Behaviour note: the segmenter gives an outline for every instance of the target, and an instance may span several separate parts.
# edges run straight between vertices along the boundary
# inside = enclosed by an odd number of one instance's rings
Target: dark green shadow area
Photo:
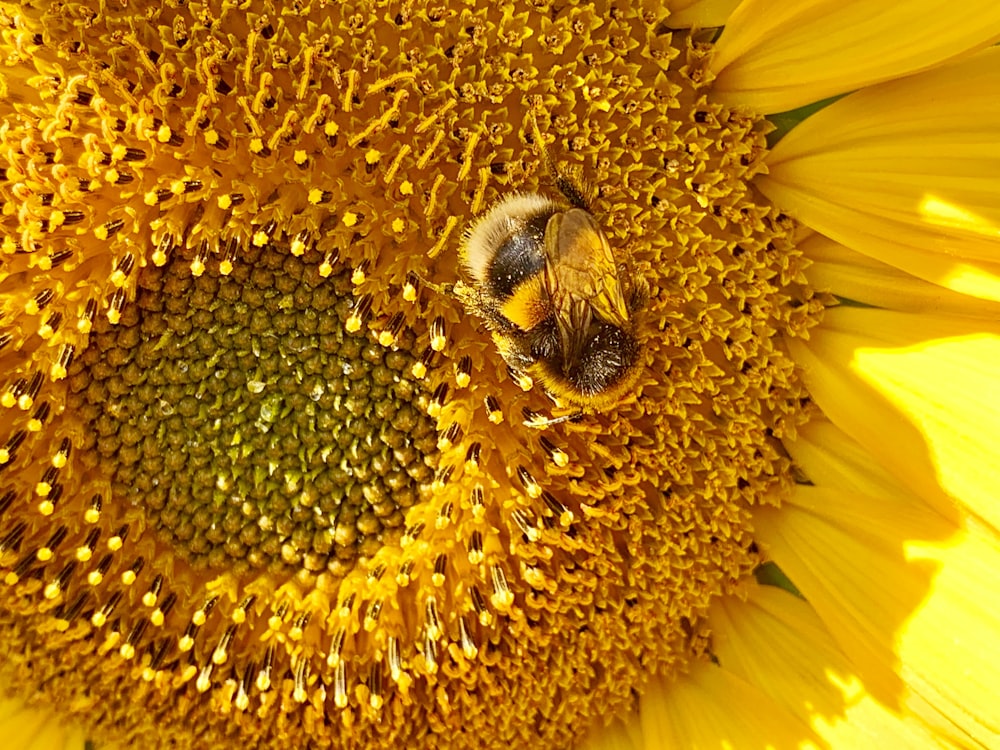
[[[846,95],[841,94],[818,101],[793,110],[767,116],[768,121],[775,126],[775,130],[767,135],[767,146],[772,149],[785,135],[804,120]]]
[[[754,571],[754,576],[759,584],[777,587],[782,589],[800,598],[804,598],[791,581],[778,565],[772,562],[766,562]]]

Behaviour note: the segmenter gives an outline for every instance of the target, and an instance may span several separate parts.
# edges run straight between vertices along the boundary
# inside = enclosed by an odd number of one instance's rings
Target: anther
[[[529,497],[536,499],[542,494],[542,488],[524,466],[518,466],[516,472],[518,477],[525,489]]]
[[[530,523],[524,513],[521,510],[517,509],[510,514],[512,520],[529,542],[534,542],[538,540],[539,535],[538,529]]]
[[[478,653],[478,649],[466,625],[465,616],[459,618],[459,624],[460,640],[462,651],[466,658],[470,660],[474,659]]]
[[[434,571],[431,578],[433,585],[439,588],[443,586],[445,582],[445,576],[448,560],[448,555],[444,553],[441,553],[436,556],[434,566]]]
[[[541,446],[555,465],[560,468],[566,467],[569,462],[569,458],[567,454],[553,443],[544,435],[539,440]]]
[[[144,606],[151,608],[156,604],[159,594],[162,588],[164,578],[162,574],[157,574],[151,584],[149,588],[142,597],[142,602]]]
[[[388,347],[393,346],[396,342],[397,336],[402,329],[405,322],[405,315],[401,312],[396,312],[390,319],[384,330],[379,333],[378,340],[381,346]]]
[[[75,561],[67,564],[60,572],[55,579],[46,586],[43,591],[45,598],[51,600],[57,598],[64,591],[69,580],[76,568],[77,564]]]
[[[117,288],[111,296],[108,305],[106,316],[109,322],[113,325],[117,325],[121,319],[121,314],[127,300],[125,289]]]
[[[92,497],[90,507],[84,512],[84,519],[87,523],[94,524],[99,520],[102,507],[102,498],[99,493],[95,493]]]
[[[245,622],[248,611],[250,610],[256,600],[256,595],[249,595],[244,598],[233,612],[231,617],[232,621],[238,625]]]
[[[42,373],[35,371],[23,391],[19,396],[17,402],[20,409],[26,411],[31,408],[39,392],[44,381]]]
[[[526,392],[531,390],[534,384],[532,378],[525,374],[508,367],[508,374],[510,378],[521,390]]]
[[[198,692],[203,693],[207,692],[211,687],[211,675],[214,668],[214,664],[208,664],[202,667],[195,684]]]
[[[202,276],[206,269],[205,261],[210,253],[210,249],[207,242],[203,240],[200,244],[190,264],[190,268],[192,275],[196,278]]]
[[[403,286],[402,293],[404,301],[413,303],[417,299],[419,291],[419,277],[414,272],[409,271]]]
[[[87,578],[87,583],[91,586],[99,586],[103,581],[105,576],[110,568],[113,561],[113,555],[107,554],[102,557],[95,569],[88,573]]]
[[[110,278],[111,283],[116,287],[122,287],[133,269],[135,260],[132,252],[127,252],[118,262],[115,269]]]
[[[481,485],[475,486],[470,494],[470,501],[474,518],[481,519],[485,514],[484,492]]]
[[[148,620],[141,618],[132,629],[126,639],[126,641],[120,648],[119,653],[124,659],[129,660],[134,658],[136,650],[135,646],[141,639],[148,625]]]
[[[374,631],[376,627],[383,608],[383,600],[379,599],[371,603],[365,615],[363,622],[363,628],[366,632],[370,632]]]
[[[504,573],[502,569],[499,565],[491,565],[491,575],[493,586],[493,593],[490,598],[490,602],[498,609],[503,610],[509,608],[514,600],[513,592],[511,592]]]
[[[402,665],[399,650],[399,645],[398,638],[394,636],[390,636],[388,640],[387,656],[390,672],[390,676],[394,681],[398,681],[402,671]]]
[[[81,562],[89,562],[93,555],[93,553],[97,546],[100,536],[100,529],[91,529],[88,533],[83,545],[76,548],[75,555],[76,559]]]
[[[212,654],[211,660],[214,665],[222,665],[227,661],[228,655],[227,651],[230,643],[236,631],[236,625],[229,625],[224,633],[221,637],[217,645]]]
[[[299,703],[305,703],[308,698],[308,694],[306,687],[308,660],[304,658],[300,658],[295,666],[294,677],[293,699]]]
[[[541,496],[546,505],[558,519],[561,526],[568,527],[574,522],[574,514],[548,491],[543,491]]]
[[[51,302],[55,295],[52,289],[46,288],[38,293],[25,304],[25,312],[30,315],[36,315],[42,310]]]
[[[470,355],[464,355],[455,366],[455,379],[457,387],[462,388],[467,388],[471,381],[472,361]]]
[[[419,360],[412,365],[411,373],[416,379],[420,380],[424,378],[432,364],[435,355],[435,351],[431,347],[427,347],[423,352]]]
[[[327,658],[327,665],[331,668],[335,668],[340,662],[340,658],[343,646],[346,636],[346,629],[342,627],[337,629],[332,638]]]
[[[219,265],[219,273],[224,276],[228,276],[232,273],[237,255],[239,246],[236,238],[231,238],[228,242]]]
[[[382,691],[382,675],[383,669],[381,661],[376,661],[371,670],[370,683],[370,695],[369,702],[372,708],[376,710],[380,710],[383,704]]]
[[[430,417],[435,418],[440,415],[442,409],[447,400],[449,389],[447,383],[440,383],[433,392],[430,402],[427,408],[427,412]]]
[[[353,269],[351,277],[351,283],[355,286],[360,286],[367,280],[367,272],[371,264],[369,259],[366,258],[361,261],[361,263]]]
[[[435,527],[439,530],[446,528],[449,524],[451,520],[453,509],[453,505],[451,501],[446,501],[439,511],[435,523]]]
[[[288,637],[292,640],[299,641],[302,637],[312,615],[308,612],[302,612],[295,620],[288,633]]]
[[[324,258],[318,269],[319,275],[323,278],[329,277],[332,273],[334,264],[338,263],[339,257],[339,252],[336,250],[331,250],[325,254]]]
[[[310,240],[310,235],[308,231],[304,230],[296,234],[289,246],[289,250],[293,256],[300,257],[304,254]]]
[[[395,581],[400,587],[404,587],[408,586],[411,580],[412,572],[415,565],[414,560],[406,560],[400,567],[395,577]]]
[[[40,432],[45,422],[48,418],[51,412],[51,406],[47,403],[42,403],[36,410],[28,424],[28,431],[35,433]],[[2,459],[2,449],[0,449],[0,459]],[[0,466],[4,462],[0,460]]]
[[[354,309],[345,322],[345,329],[350,333],[356,333],[360,331],[366,319],[370,312],[372,304],[372,295],[365,293],[357,302]]]
[[[61,312],[53,312],[38,329],[38,335],[44,340],[49,340],[59,329],[63,320],[63,316]]]
[[[443,452],[448,450],[460,441],[463,434],[461,426],[457,423],[452,423],[448,428],[443,435],[440,436],[437,443],[437,447],[439,451]]]
[[[117,219],[106,222],[102,225],[96,228],[94,234],[100,240],[105,241],[115,236],[121,229],[124,225],[124,221],[120,219]]]
[[[52,380],[59,380],[64,379],[67,375],[75,354],[75,347],[70,344],[63,344],[60,351],[57,361],[51,366],[49,374]]]
[[[430,596],[427,600],[425,607],[425,627],[426,637],[430,640],[436,641],[440,638],[442,634],[435,596]]]
[[[414,542],[420,535],[426,526],[423,522],[417,522],[405,530],[403,535],[400,540],[400,545],[405,548]]]
[[[336,666],[334,677],[334,704],[339,708],[344,709],[348,704],[348,699],[346,681],[346,667],[345,663],[341,661]]]
[[[437,649],[435,640],[428,635],[425,639],[423,647],[424,666],[428,674],[435,675],[438,669],[437,662]]]
[[[264,692],[268,691],[271,686],[271,673],[273,664],[274,652],[274,644],[269,644],[266,649],[264,659],[255,681],[255,685],[259,691]]]
[[[438,492],[443,491],[444,488],[450,480],[454,471],[455,466],[448,466],[438,471],[432,483],[432,492]]]
[[[168,235],[161,238],[156,249],[152,255],[152,260],[155,266],[160,267],[164,266],[172,253],[175,246],[172,236]]]
[[[107,621],[110,616],[121,601],[124,595],[122,591],[115,591],[106,604],[99,610],[94,613],[91,618],[91,622],[94,627],[102,627]]]
[[[481,452],[481,443],[477,441],[472,443],[467,450],[465,461],[466,470],[473,470],[479,467]]]
[[[140,556],[135,560],[130,568],[121,574],[121,582],[123,586],[130,586],[134,584],[145,563],[144,558]]]
[[[447,342],[445,322],[441,316],[437,316],[432,323],[430,329],[430,347],[436,352],[441,352],[445,347]]]
[[[471,533],[468,548],[468,560],[471,565],[478,565],[483,561],[484,557],[482,543],[482,536],[480,531],[476,530]]]
[[[162,627],[166,617],[172,609],[176,602],[178,597],[174,592],[170,592],[159,606],[151,612],[149,617],[151,624],[157,627]]]
[[[98,302],[94,299],[89,299],[86,304],[84,314],[78,319],[76,327],[81,334],[86,334],[90,332],[98,309]]]

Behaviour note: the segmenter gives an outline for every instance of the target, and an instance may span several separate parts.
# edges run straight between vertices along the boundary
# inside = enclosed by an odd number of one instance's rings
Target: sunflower
[[[0,726],[23,747],[94,746],[384,748],[993,747],[1000,743],[997,588],[1000,317],[998,173],[1000,152],[1000,7],[994,3],[770,1],[577,4],[240,2],[150,4],[2,3],[0,385]],[[557,196],[562,173],[592,186],[590,208],[617,259],[650,290],[636,314],[636,385],[613,403],[575,411],[505,364],[483,323],[456,294],[459,248],[473,219],[516,192]]]

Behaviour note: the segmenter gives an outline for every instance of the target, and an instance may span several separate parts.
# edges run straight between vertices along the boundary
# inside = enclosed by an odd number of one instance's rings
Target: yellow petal
[[[674,0],[666,4],[671,11],[666,24],[671,28],[688,28],[692,27],[701,28],[723,26],[741,0]]]
[[[29,708],[20,699],[0,699],[0,745],[6,750],[85,750],[85,737],[78,727],[64,725],[55,715],[44,710]]]
[[[757,185],[778,206],[813,229],[854,250],[961,293],[1000,300],[1000,89],[1000,48],[993,48],[941,69],[866,89],[841,99],[806,120],[783,138],[767,156],[769,174],[758,177]]]
[[[754,686],[713,664],[697,664],[691,673],[670,684],[660,681],[653,684],[641,698],[639,710],[644,750],[716,750],[815,747],[815,737],[809,727]]]
[[[809,341],[789,340],[790,352],[803,365],[810,393],[829,419],[876,457],[902,483],[944,512],[950,498],[957,501],[995,527],[1000,529],[1000,503],[996,500],[1000,481],[1000,347],[1000,322],[845,307],[829,310]]]
[[[818,233],[814,233],[799,244],[799,248],[811,262],[806,271],[806,276],[815,288],[828,290],[840,297],[868,305],[906,312],[930,312],[1000,319],[1000,304],[965,295],[918,278],[869,256],[858,253]]]
[[[733,12],[719,41],[710,69],[718,76],[713,86],[717,98],[727,103],[747,106],[763,114],[782,112],[838,94],[924,70],[970,50],[987,46],[1000,35],[1000,5],[992,0],[982,0],[957,3],[944,0],[902,0],[874,5],[870,0],[799,0],[795,2],[775,2],[771,0],[746,0]]]
[[[592,730],[586,740],[575,750],[642,750],[643,746],[639,724],[638,715],[634,714],[624,719],[615,719],[609,727],[602,727]]]
[[[801,486],[781,509],[766,508],[755,514],[758,540],[809,601],[862,678],[868,691],[890,706],[903,707],[958,744],[997,747],[1000,742],[1000,720],[995,707],[1000,688],[1000,623],[995,606],[1000,590],[995,572],[1000,564],[1000,550],[993,532],[963,529],[942,518],[914,497],[911,502],[823,487]]]
[[[783,590],[767,586],[753,587],[748,602],[732,597],[721,597],[713,608],[711,618],[714,633],[713,649],[721,664],[733,674],[759,687],[779,703],[808,723],[832,748],[857,748],[878,747],[918,749],[940,747],[942,743],[926,725],[880,703],[868,693],[814,610],[804,601]]]

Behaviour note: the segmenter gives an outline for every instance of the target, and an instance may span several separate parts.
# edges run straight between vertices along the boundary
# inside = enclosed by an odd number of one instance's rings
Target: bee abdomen
[[[488,268],[486,282],[491,293],[500,300],[512,297],[523,283],[542,272],[545,266],[545,258],[543,247],[546,226],[551,214],[547,213],[534,216],[527,220],[522,231],[512,232],[500,246]]]

